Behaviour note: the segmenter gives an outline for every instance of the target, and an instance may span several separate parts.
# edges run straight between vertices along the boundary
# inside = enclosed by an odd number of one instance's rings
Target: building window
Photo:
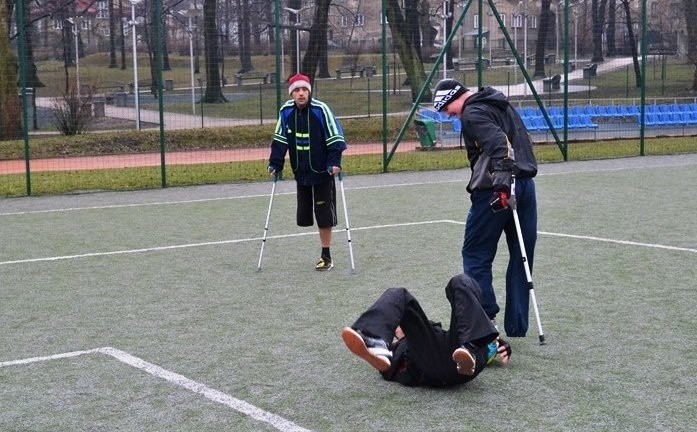
[[[341,24],[340,22],[341,27],[347,27],[347,23],[348,21],[346,17],[342,15],[341,18]]]
[[[63,26],[63,24],[62,20],[58,19],[54,19],[53,22],[53,28],[56,30],[62,30]]]
[[[538,27],[537,22],[537,17],[536,15],[532,15],[528,17],[528,24],[529,28],[533,28],[533,29]]]
[[[365,18],[363,14],[357,14],[354,19],[354,26],[358,26],[360,27],[364,25],[364,18]]]
[[[502,27],[506,27],[506,16],[505,14],[501,14],[500,16],[502,25]]]
[[[522,16],[520,15],[513,15],[513,22],[512,27],[515,28],[522,28]]]
[[[81,28],[84,30],[90,30],[90,21],[87,19],[82,19],[81,22]]]
[[[98,1],[97,4],[97,11],[96,18],[99,19],[107,19],[108,17],[108,2],[106,1]]]
[[[474,29],[478,29],[479,27],[479,15],[474,15],[473,27]]]

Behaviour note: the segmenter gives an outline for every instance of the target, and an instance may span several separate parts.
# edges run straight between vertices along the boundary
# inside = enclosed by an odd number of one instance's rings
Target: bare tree
[[[326,59],[327,42],[328,14],[331,0],[317,0],[316,5],[313,23],[310,29],[309,43],[302,61],[301,69],[310,77],[314,77],[320,62],[321,53],[325,52]],[[330,76],[326,60],[324,64],[320,69],[319,77],[326,77]]]
[[[386,8],[387,16],[394,44],[404,68],[407,76],[407,82],[410,87],[412,96],[412,101],[417,102],[418,96],[421,88],[426,83],[426,76],[421,58],[420,45],[418,12],[419,0],[404,0],[405,8],[403,12],[400,6],[400,0],[387,0]],[[431,100],[431,92],[428,91],[423,94],[423,100]]]
[[[690,89],[691,92],[697,92],[697,0],[684,0],[685,18],[687,33],[687,45],[688,49],[687,60],[695,66],[695,72],[694,72],[692,85]]]
[[[592,32],[593,52],[591,62],[595,62],[595,63],[604,61],[602,45],[604,25],[605,25],[605,9],[607,0],[592,0],[591,4],[592,14]]]
[[[227,101],[222,91],[218,57],[218,28],[216,15],[217,9],[217,0],[204,0],[203,5],[204,45],[204,49],[206,72],[206,90],[201,102],[210,103],[223,103]]]
[[[640,66],[638,56],[638,52],[637,47],[636,38],[633,31],[633,24],[630,5],[629,4],[630,0],[621,0],[622,6],[625,12],[626,20],[627,31],[631,53],[632,54],[635,79],[636,87],[640,88],[642,84],[642,79]]]
[[[606,36],[607,44],[607,54],[610,58],[617,55],[615,34],[616,22],[616,0],[608,0],[608,18]]]
[[[17,78],[18,78],[16,58],[11,50],[8,37],[7,27],[7,6],[4,1],[0,6],[0,69],[2,72],[0,75],[0,139],[13,139],[21,136],[20,107],[19,100],[17,96]]]
[[[546,77],[544,66],[545,54],[545,50],[547,43],[547,38],[552,20],[551,19],[551,0],[541,0],[541,5],[540,20],[536,45],[534,77]]]

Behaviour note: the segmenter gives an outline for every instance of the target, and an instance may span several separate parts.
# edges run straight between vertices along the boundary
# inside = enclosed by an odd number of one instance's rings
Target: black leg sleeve
[[[446,287],[446,296],[451,305],[451,319],[449,333],[453,350],[467,342],[480,346],[487,344],[495,339],[498,335],[496,328],[489,319],[481,305],[481,292],[476,282],[470,277],[463,273],[452,278]]]
[[[416,301],[405,288],[389,288],[377,299],[375,303],[364,312],[355,322],[352,327],[368,336],[381,338],[389,345],[393,340],[396,328],[400,323],[404,315],[408,303]]]

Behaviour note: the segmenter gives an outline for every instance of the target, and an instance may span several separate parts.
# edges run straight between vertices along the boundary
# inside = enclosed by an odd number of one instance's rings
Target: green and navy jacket
[[[289,152],[291,166],[296,180],[298,184],[307,185],[316,185],[326,182],[330,177],[327,170],[334,166],[341,167],[341,156],[346,147],[342,128],[330,109],[326,104],[316,99],[311,98],[307,106],[302,109],[298,109],[293,100],[289,100],[281,107],[272,142],[269,164],[276,172],[280,172],[284,165],[286,152]]]

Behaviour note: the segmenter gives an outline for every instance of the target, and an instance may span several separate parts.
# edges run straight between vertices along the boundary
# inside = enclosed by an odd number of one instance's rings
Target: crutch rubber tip
[[[546,344],[545,337],[544,335],[539,335],[539,343],[541,346]]]

